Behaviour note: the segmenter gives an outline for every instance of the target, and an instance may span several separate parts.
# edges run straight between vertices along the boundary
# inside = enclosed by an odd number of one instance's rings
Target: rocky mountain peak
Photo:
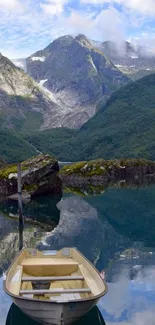
[[[60,37],[44,49],[30,56],[27,60],[27,71],[37,82],[45,88],[55,100],[59,108],[57,111],[57,120],[52,119],[52,127],[59,127],[80,128],[88,119],[94,115],[97,109],[96,104],[103,96],[106,100],[112,91],[118,88],[125,83],[128,82],[128,78],[123,75],[104,55],[102,52],[92,45],[85,35],[80,34],[75,37],[68,35]]]
[[[52,42],[46,49],[51,50],[54,48],[61,47],[61,48],[64,47],[62,48],[69,46],[73,41],[74,39],[75,38],[69,35],[64,35],[66,36],[62,36]]]
[[[75,37],[75,40],[81,44],[83,46],[90,48],[92,48],[92,44],[91,43],[85,35],[81,34],[79,34],[79,35]]]

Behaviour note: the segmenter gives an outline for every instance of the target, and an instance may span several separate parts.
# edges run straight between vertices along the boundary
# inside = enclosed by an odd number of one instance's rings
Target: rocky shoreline
[[[87,192],[91,194],[98,194],[106,188],[110,186],[114,187],[141,186],[155,184],[155,162],[143,159],[131,159],[109,160],[100,159],[96,160],[79,162],[65,166],[59,170],[59,164],[57,160],[49,155],[41,154],[21,163],[22,174],[22,195],[23,201],[27,201],[41,195],[46,195],[50,194],[54,195],[58,195],[62,194],[62,189],[66,189],[66,191],[72,190],[73,191],[82,193]],[[17,165],[8,165],[3,161],[1,161],[0,174],[0,201],[9,198],[14,200],[18,200],[17,187]]]
[[[101,159],[97,160],[86,162],[88,161],[73,164],[68,166],[63,167],[60,171],[60,177],[64,186],[78,186],[78,187],[86,185],[92,185],[96,186],[103,185],[106,187],[110,184],[121,183],[134,183],[138,185],[145,183],[150,183],[155,182],[155,162],[143,159],[132,159],[110,160],[106,161],[106,160]]]

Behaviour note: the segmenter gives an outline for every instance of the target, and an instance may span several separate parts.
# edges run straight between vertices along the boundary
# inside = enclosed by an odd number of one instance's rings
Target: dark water
[[[64,246],[73,246],[78,248],[97,268],[100,272],[104,271],[109,290],[107,295],[100,300],[98,307],[93,309],[78,325],[83,325],[88,324],[95,325],[99,324],[116,325],[155,325],[155,186],[143,188],[113,188],[105,190],[102,194],[95,196],[87,196],[87,192],[84,191],[84,197],[69,193],[57,198],[48,197],[39,199],[30,203],[24,204],[24,215],[29,219],[25,224],[23,236],[24,246],[38,247],[40,249],[59,249]],[[3,274],[18,251],[19,247],[19,235],[18,220],[12,217],[17,214],[17,203],[12,201],[0,203],[0,274],[1,278],[0,283],[0,325],[38,325],[26,317],[11,303],[10,298],[4,294],[2,286],[2,278]]]

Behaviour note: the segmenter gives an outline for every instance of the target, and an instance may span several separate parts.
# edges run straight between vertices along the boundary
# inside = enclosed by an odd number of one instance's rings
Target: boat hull
[[[86,301],[62,303],[52,303],[54,302],[49,303],[38,301],[34,301],[18,299],[19,298],[13,298],[13,302],[17,305],[17,307],[21,309],[23,313],[27,314],[26,315],[42,324],[47,325],[68,325],[72,324],[88,313],[97,303],[99,299],[95,299]]]

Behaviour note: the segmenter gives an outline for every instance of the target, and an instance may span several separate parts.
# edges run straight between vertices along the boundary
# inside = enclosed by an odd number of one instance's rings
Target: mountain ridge
[[[78,161],[102,158],[106,159],[129,158],[143,158],[155,160],[155,141],[155,105],[155,74],[143,78],[133,83],[128,84],[114,93],[105,105],[101,106],[97,113],[74,134],[67,135],[65,130],[55,129],[55,131],[51,130],[28,137],[27,140],[31,143],[35,145],[37,149],[47,151],[54,154],[59,160],[72,161]],[[45,144],[48,138],[48,146]]]
[[[93,46],[89,40],[85,36],[81,34],[75,37],[68,35],[59,38],[55,40],[44,49],[33,54],[27,59],[27,68],[28,74],[49,91],[54,98],[60,109],[57,111],[59,121],[53,121],[52,127],[56,127],[60,126],[72,128],[78,128],[96,113],[96,103],[103,97],[109,97],[113,91],[130,81],[129,78],[122,74],[119,69],[112,64],[108,58],[104,56],[103,52]]]

